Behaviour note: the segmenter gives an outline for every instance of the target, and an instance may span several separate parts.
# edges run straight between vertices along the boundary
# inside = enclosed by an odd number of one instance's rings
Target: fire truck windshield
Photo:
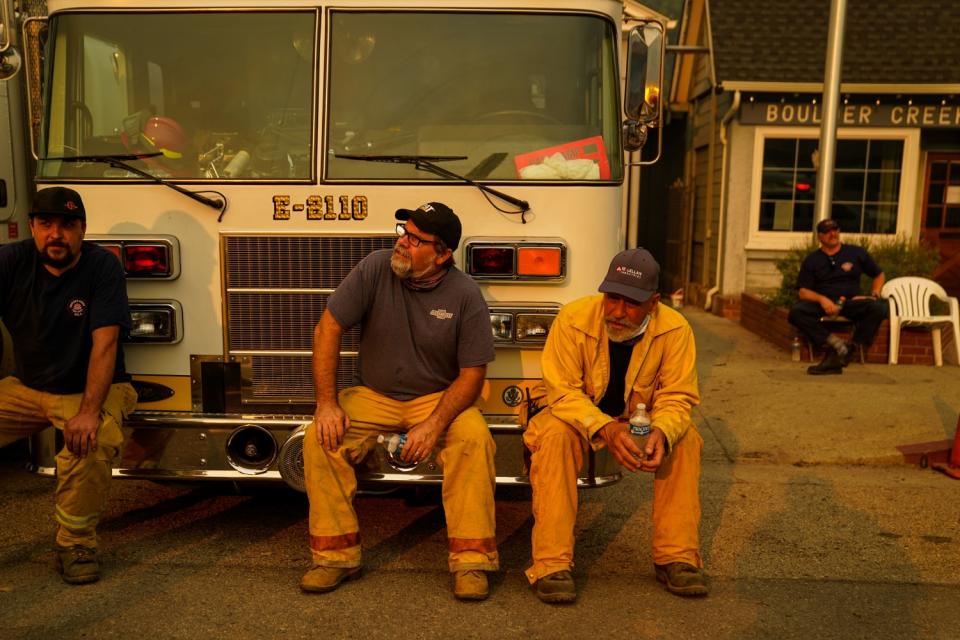
[[[342,154],[467,156],[464,160],[443,163],[450,171],[466,176],[493,154],[505,159],[484,171],[483,180],[618,180],[622,173],[615,54],[616,35],[612,24],[594,15],[535,13],[509,13],[333,11],[328,27],[330,43],[326,175],[330,179],[436,179],[408,164],[353,162],[335,157]]]
[[[316,11],[278,11],[274,12],[184,12],[62,13],[51,17],[47,54],[51,77],[45,88],[47,113],[39,157],[151,155],[135,163],[137,168],[160,178],[195,180],[309,180],[313,173]],[[143,179],[135,173],[109,164],[47,160],[38,164],[41,178]]]
[[[487,12],[403,10],[286,10],[256,11],[61,12],[50,17],[44,92],[45,110],[39,157],[142,155],[135,167],[153,176],[174,181],[311,181],[319,177],[329,180],[437,180],[438,176],[404,163],[358,162],[337,157],[347,155],[464,156],[443,168],[474,180],[619,181],[623,174],[615,25],[599,15],[564,12]],[[104,163],[40,161],[40,179],[143,180],[138,173]]]

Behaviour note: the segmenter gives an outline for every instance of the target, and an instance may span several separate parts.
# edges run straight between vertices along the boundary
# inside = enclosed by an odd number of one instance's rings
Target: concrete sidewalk
[[[829,464],[906,464],[897,446],[954,438],[960,409],[960,367],[948,365],[942,367],[851,363],[842,375],[810,376],[805,372],[810,363],[791,361],[790,356],[734,322],[689,306],[681,310],[692,326],[696,335],[702,404],[694,414],[705,440],[705,458],[740,462],[753,461],[802,465]]]

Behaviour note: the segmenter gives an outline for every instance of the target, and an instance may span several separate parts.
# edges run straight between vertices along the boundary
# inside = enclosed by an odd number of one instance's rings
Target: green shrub
[[[846,236],[847,244],[856,244],[865,247],[877,263],[883,270],[887,281],[897,277],[910,276],[929,277],[939,262],[939,255],[936,249],[914,243],[900,236],[892,236],[879,239],[861,238]],[[798,301],[796,284],[801,262],[809,254],[818,249],[819,243],[811,239],[804,245],[792,248],[781,258],[774,263],[781,276],[781,285],[776,292],[765,297],[768,304],[777,307],[790,307]],[[861,291],[869,294],[871,278],[862,275],[861,282]]]

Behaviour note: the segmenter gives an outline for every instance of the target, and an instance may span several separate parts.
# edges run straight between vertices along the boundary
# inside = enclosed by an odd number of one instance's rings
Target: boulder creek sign
[[[883,127],[960,128],[960,105],[919,105],[907,103],[892,103],[888,104],[849,104],[838,107],[837,126]],[[764,102],[746,102],[741,105],[740,124],[765,125],[819,125],[822,118],[822,105],[818,103]]]

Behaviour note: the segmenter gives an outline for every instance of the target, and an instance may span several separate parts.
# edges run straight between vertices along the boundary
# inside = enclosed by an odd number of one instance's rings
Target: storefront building
[[[781,284],[774,261],[792,247],[808,244],[813,239],[824,67],[829,0],[816,0],[801,4],[777,0],[761,3],[744,0],[694,0],[686,4],[680,43],[705,47],[708,53],[683,56],[676,65],[670,105],[686,126],[682,195],[679,208],[668,213],[684,220],[676,242],[683,248],[667,270],[686,290],[688,301],[713,307],[734,306],[742,292],[766,293]],[[861,0],[848,0],[833,185],[830,216],[840,221],[845,241],[898,237],[938,248],[942,261],[933,276],[955,295],[960,294],[960,38],[960,5],[948,2],[872,3]]]

